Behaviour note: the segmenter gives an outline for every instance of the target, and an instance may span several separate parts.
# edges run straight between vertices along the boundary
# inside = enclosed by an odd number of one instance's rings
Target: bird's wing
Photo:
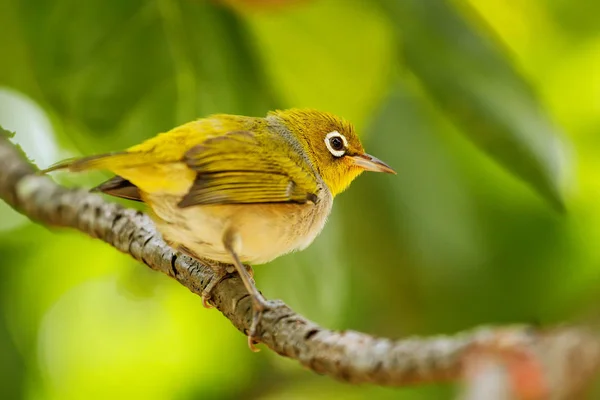
[[[189,191],[179,203],[180,208],[197,205],[218,204],[283,203],[303,203],[316,201],[317,183],[316,177],[310,166],[296,153],[287,154],[281,150],[289,147],[282,139],[256,135],[248,131],[237,131],[205,140],[202,144],[195,146],[186,153],[183,161],[188,167],[196,172],[196,178]]]

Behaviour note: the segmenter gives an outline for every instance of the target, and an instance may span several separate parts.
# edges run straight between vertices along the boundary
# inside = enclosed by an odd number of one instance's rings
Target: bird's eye
[[[343,150],[344,144],[343,146],[343,142],[341,138],[336,136],[337,137],[331,137],[329,141],[331,145],[334,150]]]
[[[325,143],[328,149],[333,156],[337,157],[341,157],[345,154],[347,146],[347,141],[345,137],[337,131],[334,131],[327,134],[325,138]]]

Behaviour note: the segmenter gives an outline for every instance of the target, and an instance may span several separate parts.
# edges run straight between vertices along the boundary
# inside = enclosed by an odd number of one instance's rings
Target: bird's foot
[[[228,276],[236,272],[236,268],[232,265],[204,259],[201,262],[211,267],[215,275],[215,276],[208,284],[201,294],[202,304],[205,308],[210,309],[214,308],[214,305],[210,302],[214,288]],[[249,265],[244,265],[253,283],[254,283],[253,277],[254,275],[252,267]],[[262,299],[263,303],[264,299]]]
[[[258,295],[255,294],[251,296],[253,312],[252,315],[252,319],[250,328],[247,334],[248,336],[248,345],[251,351],[256,352],[261,350],[254,345],[260,343],[255,339],[258,335],[258,327],[260,324],[264,312],[269,309],[269,305],[263,296],[259,292]]]
[[[232,274],[235,270],[229,265],[224,264],[212,261],[213,260],[203,260],[204,263],[210,266],[213,271],[215,276],[211,279],[207,286],[203,289],[201,296],[202,300],[202,304],[205,308],[210,309],[215,307],[211,302],[212,297],[212,293],[216,286],[225,279],[228,275]]]

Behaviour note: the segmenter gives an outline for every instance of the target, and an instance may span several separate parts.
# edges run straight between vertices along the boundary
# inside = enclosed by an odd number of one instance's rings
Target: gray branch
[[[314,371],[348,382],[395,386],[462,379],[465,383],[465,399],[481,391],[481,381],[505,382],[516,387],[509,390],[519,390],[518,384],[501,374],[499,379],[488,371],[498,371],[500,367],[510,372],[516,367],[508,361],[513,353],[527,355],[515,359],[540,365],[542,392],[556,394],[555,398],[565,398],[581,388],[598,369],[600,358],[600,342],[591,331],[578,327],[564,327],[541,331],[522,326],[499,328],[482,328],[449,336],[419,337],[394,340],[352,331],[337,332],[323,328],[299,315],[280,301],[270,301],[271,308],[266,311],[259,328],[259,341],[278,354],[292,358]],[[152,268],[173,278],[198,296],[214,277],[210,268],[172,250],[160,237],[149,218],[143,213],[108,202],[99,196],[80,189],[68,189],[37,173],[36,169],[10,141],[7,132],[0,130],[0,198],[33,220],[48,226],[73,228],[107,243]],[[248,332],[251,315],[251,302],[239,278],[233,274],[215,287],[213,294],[213,304],[242,333]],[[493,358],[495,368],[476,368],[482,357]]]

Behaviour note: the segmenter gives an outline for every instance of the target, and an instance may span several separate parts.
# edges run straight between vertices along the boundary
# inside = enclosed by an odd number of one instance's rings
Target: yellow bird
[[[117,176],[95,188],[109,195],[144,202],[149,206],[157,229],[170,246],[212,266],[218,277],[203,293],[203,301],[207,304],[212,289],[227,273],[225,265],[234,265],[253,300],[254,316],[248,339],[251,346],[261,314],[266,309],[266,302],[254,284],[250,268],[241,263],[262,264],[292,251],[305,249],[321,231],[331,210],[334,197],[345,189],[363,171],[395,173],[388,165],[365,152],[352,125],[335,115],[310,109],[291,109],[271,112],[264,118],[219,114],[187,123],[123,151],[63,161],[46,170],[68,169],[72,171],[109,170]]]

